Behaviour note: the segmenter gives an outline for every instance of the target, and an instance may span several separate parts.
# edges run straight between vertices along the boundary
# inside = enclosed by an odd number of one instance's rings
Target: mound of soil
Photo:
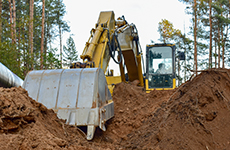
[[[63,120],[59,119],[53,111],[48,109],[43,105],[31,99],[23,88],[0,88],[0,149],[20,149],[24,150],[37,149],[67,149],[71,150],[78,149],[153,149],[157,150],[178,149],[205,149],[209,150],[216,149],[230,149],[230,104],[230,71],[226,69],[211,69],[213,70],[204,71],[193,79],[185,83],[175,90],[167,91],[153,91],[147,95],[142,88],[132,84],[120,83],[115,86],[113,98],[115,107],[115,115],[111,120],[107,122],[107,131],[104,132],[97,128],[93,141],[87,141],[83,132],[79,129],[73,126],[65,125]]]
[[[120,143],[129,139],[129,135],[133,132],[139,131],[139,130],[143,125],[144,120],[148,118],[151,113],[163,103],[161,102],[166,102],[167,100],[174,91],[175,90],[169,91],[153,91],[147,95],[143,88],[136,86],[132,84],[121,83],[116,85],[114,92],[113,99],[115,107],[115,116],[108,122],[107,131],[105,132],[97,132],[95,137],[93,141],[97,143],[98,142],[107,144],[108,143],[112,144],[115,148],[127,148]]]
[[[140,128],[128,135],[128,140],[123,142],[122,145],[132,149],[154,149],[159,150],[176,149],[174,150],[183,149],[209,150],[220,149],[230,149],[230,83],[230,71],[225,69],[204,71],[192,80],[180,86],[177,90],[169,99],[165,104],[163,103],[160,108],[157,109],[145,120]]]
[[[21,88],[9,88],[11,89],[0,88],[0,149],[5,149],[9,150],[18,149],[22,150],[39,149],[61,149],[71,147],[68,138],[69,138],[68,134],[65,130],[65,127],[63,121],[57,118],[56,114],[51,110],[48,109],[43,105],[33,100],[28,96],[27,91],[20,87]],[[79,144],[74,147],[77,148],[81,148],[83,147]],[[80,135],[79,138],[74,140],[80,140]]]

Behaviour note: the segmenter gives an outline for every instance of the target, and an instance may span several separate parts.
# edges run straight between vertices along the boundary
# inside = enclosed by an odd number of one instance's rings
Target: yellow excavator
[[[145,87],[146,93],[156,89],[159,90],[166,90],[176,88],[175,75],[175,44],[159,44],[147,45],[146,52],[146,71],[143,76],[143,68],[142,51],[139,42],[138,32],[136,26],[127,22],[123,16],[115,20],[115,16],[113,11],[100,12],[99,17],[94,29],[91,30],[91,34],[88,41],[81,56],[82,62],[73,63],[69,69],[45,70],[35,70],[28,73],[23,83],[22,87],[27,90],[30,97],[43,104],[48,108],[54,110],[59,118],[66,120],[66,123],[70,125],[81,126],[87,126],[87,139],[92,141],[96,126],[105,131],[105,122],[114,116],[114,105],[111,94],[112,93],[113,85],[122,82],[131,82],[135,80],[139,80],[139,86]],[[112,73],[107,73],[107,68],[111,58],[119,65],[120,71],[120,76],[112,76]],[[22,81],[20,81],[18,85],[21,85]]]
[[[84,50],[81,56],[80,56],[83,62],[78,62],[71,65],[71,69],[45,70],[38,70],[29,72],[25,79],[22,87],[27,90],[30,97],[43,104],[48,108],[50,108],[54,110],[60,118],[65,119],[67,124],[79,126],[87,126],[87,139],[92,141],[95,132],[95,128],[98,127],[104,131],[106,130],[105,126],[105,122],[114,116],[114,105],[107,83],[105,76],[106,71],[110,58],[114,59],[115,62],[119,64],[120,68],[121,76],[119,77],[108,76],[107,79],[110,85],[126,80],[125,77],[126,71],[125,73],[124,64],[126,65],[129,81],[140,80],[140,86],[144,86],[141,62],[141,53],[139,50],[138,34],[134,24],[128,24],[128,23],[123,16],[115,20],[113,11],[109,11],[107,12],[101,12],[94,29],[91,30],[91,34],[89,39],[85,46]],[[115,58],[116,54],[117,51],[118,58]]]

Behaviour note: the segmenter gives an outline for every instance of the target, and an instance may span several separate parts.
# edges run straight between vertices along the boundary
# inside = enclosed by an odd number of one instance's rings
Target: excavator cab
[[[152,90],[167,90],[174,89],[176,86],[176,82],[175,75],[176,77],[175,68],[175,48],[176,50],[175,44],[167,44],[163,43],[165,44],[159,44],[147,45],[146,50],[146,77],[145,81],[146,91],[148,93]]]

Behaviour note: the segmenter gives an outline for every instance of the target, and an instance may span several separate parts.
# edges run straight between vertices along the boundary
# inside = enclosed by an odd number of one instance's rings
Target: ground
[[[153,91],[147,95],[142,88],[132,84],[120,83],[115,86],[113,98],[115,107],[115,115],[111,120],[106,123],[107,131],[104,132],[97,128],[93,141],[87,141],[83,132],[78,128],[64,124],[64,120],[60,120],[53,111],[48,109],[43,105],[30,98],[25,90],[21,88],[0,88],[0,149],[38,150],[43,149],[47,150],[58,149],[74,150],[77,149],[87,150],[104,149],[110,150],[123,149],[142,149],[165,150],[171,149],[174,150],[184,149],[191,150],[199,150],[230,149],[230,70],[224,69],[214,69],[203,71],[198,75],[174,90],[166,91]]]

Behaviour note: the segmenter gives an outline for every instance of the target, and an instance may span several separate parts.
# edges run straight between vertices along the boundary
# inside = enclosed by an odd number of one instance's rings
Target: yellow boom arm
[[[81,56],[80,56],[83,61],[84,66],[77,63],[73,64],[73,68],[81,68],[81,66],[88,68],[101,68],[105,72],[107,68],[110,58],[114,58],[113,54],[115,50],[116,51],[120,51],[118,60],[120,65],[121,81],[125,82],[125,74],[124,65],[127,69],[128,79],[129,81],[140,80],[140,86],[144,86],[143,79],[141,63],[141,53],[138,49],[139,47],[137,30],[134,24],[128,24],[125,19],[121,17],[116,20],[114,18],[114,11],[109,11],[107,12],[101,12],[96,24],[96,28],[91,30],[91,34],[88,41]],[[112,77],[112,81],[116,82],[117,78],[116,79]]]

